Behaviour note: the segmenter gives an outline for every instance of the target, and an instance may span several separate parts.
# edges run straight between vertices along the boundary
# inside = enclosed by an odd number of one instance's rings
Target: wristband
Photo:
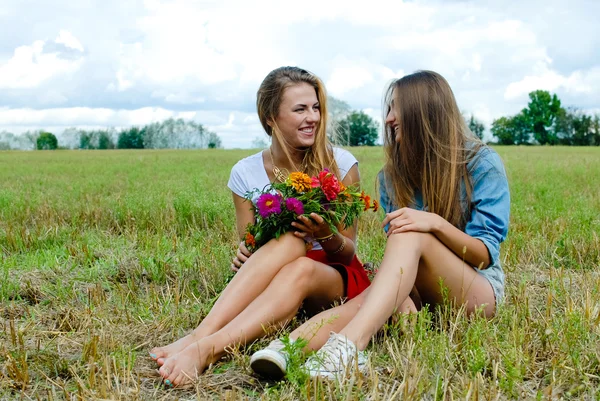
[[[343,240],[340,246],[334,251],[330,253],[332,254],[336,254],[340,252],[345,248],[346,244],[346,237],[344,236],[342,236]]]
[[[319,237],[315,238],[316,241],[320,243],[326,242],[330,240],[334,237],[334,235],[336,234],[332,233],[328,235],[323,237]]]

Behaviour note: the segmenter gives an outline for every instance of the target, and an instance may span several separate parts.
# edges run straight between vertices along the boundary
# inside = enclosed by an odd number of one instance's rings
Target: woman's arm
[[[434,235],[447,247],[464,260],[471,265],[481,268],[486,268],[490,263],[490,258],[488,250],[486,246],[482,241],[467,234],[455,227],[439,215],[432,213],[409,208],[402,208],[387,214],[382,224],[384,227],[390,224],[387,233],[388,237],[393,234],[411,231],[422,232],[428,232]]]
[[[441,217],[436,215],[438,218],[438,224],[433,227],[432,233],[447,247],[460,257],[466,262],[481,269],[487,268],[490,264],[490,256],[487,248],[484,242],[465,233],[451,224]]]
[[[238,235],[241,241],[235,256],[232,261],[231,270],[237,272],[242,265],[243,265],[252,254],[245,246],[244,237],[247,225],[254,222],[255,218],[254,213],[250,206],[250,201],[247,200],[232,192],[233,200],[236,213],[236,224]]]
[[[236,225],[239,238],[243,240],[248,224],[249,224],[254,222],[255,218],[253,210],[252,210],[250,201],[232,192],[233,199],[236,215]]]
[[[326,240],[319,241],[323,249],[327,254],[329,261],[349,264],[352,260],[355,253],[355,244],[357,232],[357,226],[358,220],[355,221],[353,225],[342,230],[330,237],[332,233],[328,226],[320,216],[313,214],[310,219],[302,216],[299,219],[301,223],[292,223],[292,225],[301,231],[295,231],[295,235],[301,238],[310,235],[315,238],[326,238]],[[345,186],[360,185],[360,176],[357,164],[354,164],[342,181]]]

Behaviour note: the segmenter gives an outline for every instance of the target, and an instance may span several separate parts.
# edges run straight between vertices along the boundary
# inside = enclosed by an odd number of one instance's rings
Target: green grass
[[[0,152],[0,399],[121,399],[125,400],[210,398],[219,399],[491,399],[598,399],[600,395],[600,239],[600,148],[498,147],[508,172],[512,200],[510,233],[501,253],[507,276],[506,300],[494,319],[466,318],[462,313],[445,308],[404,318],[385,328],[371,346],[371,374],[341,383],[314,383],[298,373],[291,382],[273,383],[259,381],[250,374],[248,363],[250,353],[270,340],[265,339],[248,348],[236,350],[226,359],[210,368],[194,390],[164,390],[146,353],[152,346],[168,343],[184,334],[208,313],[211,301],[225,285],[236,242],[234,210],[227,182],[231,165],[253,151],[102,151]],[[382,215],[367,214],[361,218],[358,253],[362,259],[379,263],[385,242],[379,223]],[[384,159],[381,147],[352,149],[359,160],[364,188],[374,196],[374,179]]]

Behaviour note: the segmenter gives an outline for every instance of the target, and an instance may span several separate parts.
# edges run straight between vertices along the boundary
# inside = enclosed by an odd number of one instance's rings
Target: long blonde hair
[[[262,82],[257,92],[257,110],[260,121],[267,135],[276,137],[281,146],[291,165],[299,172],[304,168],[304,172],[310,175],[316,175],[326,167],[340,179],[339,169],[335,160],[332,147],[326,135],[327,119],[327,97],[324,85],[316,75],[298,67],[280,67],[270,72]],[[320,106],[320,119],[317,126],[314,144],[307,149],[301,166],[296,166],[291,157],[291,144],[284,138],[276,124],[276,120],[283,97],[284,92],[288,87],[302,83],[306,83],[314,87]]]
[[[448,82],[440,75],[431,71],[418,71],[391,83],[386,93],[384,110],[394,110],[399,132],[394,132],[393,128],[386,125],[384,138],[386,161],[383,169],[388,192],[393,194],[394,203],[401,208],[414,203],[416,191],[421,192],[424,207],[428,211],[438,214],[456,227],[463,228],[466,223],[472,189],[467,166],[479,149],[483,144],[470,131],[467,127]],[[467,195],[466,204],[461,203],[461,192],[463,184]]]

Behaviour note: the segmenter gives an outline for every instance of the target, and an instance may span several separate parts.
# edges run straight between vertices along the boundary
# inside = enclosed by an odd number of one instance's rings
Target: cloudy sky
[[[455,92],[461,110],[473,114],[488,126],[494,118],[515,113],[526,106],[528,92],[540,88],[557,93],[564,104],[600,113],[600,0],[560,0],[384,1],[324,0],[315,2],[212,0],[52,0],[0,0],[0,129],[15,133],[42,128],[58,133],[68,127],[120,127],[145,124],[175,116],[194,120],[218,133],[225,147],[249,147],[254,139],[265,137],[255,114],[255,92],[268,71],[283,65],[298,65],[320,75],[332,95],[380,119],[382,91],[390,79],[421,69],[433,69],[447,78]]]

